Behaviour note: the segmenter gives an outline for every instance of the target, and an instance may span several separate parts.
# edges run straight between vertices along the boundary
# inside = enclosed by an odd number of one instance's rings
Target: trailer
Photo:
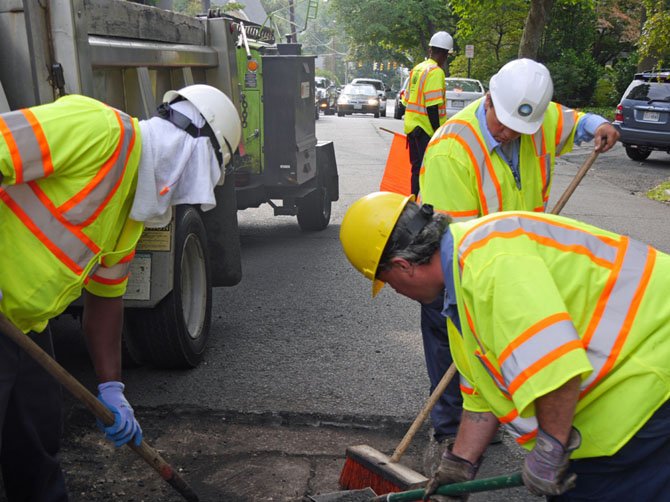
[[[296,216],[299,227],[306,231],[320,231],[329,225],[332,202],[339,199],[337,167],[332,142],[321,142],[316,139],[314,116],[314,55],[302,55],[300,45],[276,43],[273,30],[218,10],[194,17],[122,0],[3,0],[0,4],[0,112],[49,103],[63,95],[76,93],[91,96],[141,119],[151,118],[166,91],[201,82],[220,88],[235,103],[242,121],[242,140],[222,186],[216,188],[217,208],[204,213],[197,207],[184,205],[175,208],[172,220],[165,228],[145,230],[133,261],[125,301],[124,346],[126,359],[163,368],[194,368],[202,359],[211,330],[212,288],[237,285],[242,279],[241,251],[237,217],[237,211],[269,203],[277,215]],[[67,311],[78,316],[82,306],[76,301]]]

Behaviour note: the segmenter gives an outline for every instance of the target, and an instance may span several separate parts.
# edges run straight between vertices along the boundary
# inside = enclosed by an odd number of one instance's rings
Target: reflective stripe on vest
[[[460,143],[467,152],[477,180],[478,192],[482,216],[494,212],[502,211],[502,199],[500,183],[495,173],[490,157],[481,137],[474,129],[470,123],[456,119],[452,119],[446,123],[438,130],[439,134],[431,143],[447,139],[452,139]],[[463,219],[471,219],[470,215],[465,215]]]
[[[28,108],[3,114],[0,118],[0,131],[6,141],[10,151],[15,170],[16,184],[22,184],[24,181],[46,177],[53,173],[53,167],[49,147],[41,127],[34,115]]]
[[[565,146],[574,128],[577,121],[577,112],[574,110],[557,104],[558,114],[558,123],[557,125],[555,142],[557,155],[559,155]]]
[[[76,195],[57,208],[34,180],[0,189],[0,197],[36,238],[73,273],[80,275],[95,255],[100,252],[100,248],[83,233],[82,228],[102,211],[121,183],[127,162],[135,140],[135,130],[130,117],[114,110],[121,127],[118,146],[108,161],[103,165],[93,181]],[[50,153],[41,129],[36,122],[27,129],[29,110],[22,110],[4,115],[6,127],[2,132],[6,140],[12,137],[12,143],[17,145],[23,172],[22,178],[26,177],[28,172],[35,178],[35,173],[47,173],[52,167]],[[45,162],[39,167],[36,163],[37,157]]]
[[[525,215],[512,218],[502,215],[498,219],[488,220],[487,225],[476,225],[465,234],[458,248],[459,267],[462,274],[465,261],[470,253],[495,238],[512,238],[522,235],[542,245],[586,256],[597,265],[610,270],[609,278],[596,308],[581,340],[567,312],[550,316],[531,327],[521,334],[501,352],[498,361],[500,372],[478,351],[477,356],[497,386],[505,396],[512,394],[527,380],[560,356],[574,349],[583,348],[594,371],[581,384],[580,398],[584,397],[613,367],[627,337],[638,307],[649,280],[656,256],[656,251],[648,246],[623,236],[619,240],[593,234],[578,228]],[[519,430],[523,434],[529,434],[532,430]]]
[[[405,112],[415,113],[426,116],[428,115],[427,108],[425,105],[425,100],[433,98],[439,98],[443,92],[439,90],[431,91],[424,94],[423,90],[429,73],[434,70],[440,68],[436,65],[432,65],[423,69],[418,82],[418,90],[416,96],[416,101],[408,101],[411,97],[411,91],[409,94]],[[443,103],[438,107],[439,117],[446,117],[446,105]],[[410,75],[408,82],[408,86],[411,86],[412,75]]]

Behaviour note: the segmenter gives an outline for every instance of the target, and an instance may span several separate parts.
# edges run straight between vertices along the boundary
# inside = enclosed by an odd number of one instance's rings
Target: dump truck
[[[234,101],[242,121],[242,142],[226,172],[225,183],[216,189],[217,208],[204,213],[196,206],[178,205],[168,226],[158,229],[147,229],[139,242],[125,298],[124,348],[127,359],[161,368],[193,368],[201,361],[210,333],[213,287],[236,286],[242,279],[241,251],[237,211],[269,204],[277,215],[297,216],[297,223],[304,231],[320,231],[329,225],[332,202],[338,200],[338,176],[333,144],[316,140],[314,112],[314,55],[303,55],[299,44],[277,42],[272,29],[216,9],[202,15],[190,16],[122,0],[3,0],[0,4],[0,111],[9,111],[51,102],[68,93],[91,96],[141,119],[151,118],[166,91],[202,82],[219,88]],[[82,305],[76,301],[67,312],[78,316]]]

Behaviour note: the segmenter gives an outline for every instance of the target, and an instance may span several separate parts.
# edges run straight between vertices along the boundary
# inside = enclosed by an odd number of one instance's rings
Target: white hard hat
[[[548,69],[542,64],[530,59],[523,58],[511,61],[503,66],[490,80],[490,93],[498,120],[507,127],[521,134],[534,134],[542,124],[545,112],[552,98],[553,92],[553,83]]]
[[[210,126],[219,144],[218,146],[222,153],[223,165],[227,164],[231,159],[234,152],[238,147],[241,137],[241,123],[239,115],[232,100],[220,90],[212,86],[201,84],[189,85],[177,91],[173,90],[164,93],[163,102],[170,103],[180,96],[193,104]]]
[[[435,47],[444,49],[450,52],[453,51],[453,39],[451,35],[445,31],[439,31],[434,34],[431,38],[429,44],[430,47]]]

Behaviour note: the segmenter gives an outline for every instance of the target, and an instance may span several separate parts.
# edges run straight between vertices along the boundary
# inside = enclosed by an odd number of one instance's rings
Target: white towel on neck
[[[136,194],[130,214],[130,218],[144,222],[146,227],[151,228],[163,227],[170,222],[172,206],[180,204],[200,204],[203,212],[215,207],[214,188],[221,177],[222,172],[208,137],[194,138],[168,121],[158,117],[139,122],[142,139],[142,146]],[[193,105],[187,101],[181,101],[171,105],[174,109],[190,118],[198,128],[204,126],[204,119]]]

